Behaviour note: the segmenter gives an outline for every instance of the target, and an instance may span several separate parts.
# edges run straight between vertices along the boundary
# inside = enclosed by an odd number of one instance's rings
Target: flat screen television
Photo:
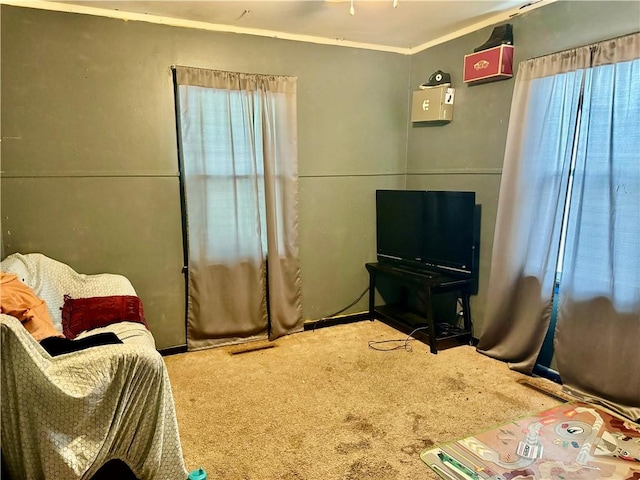
[[[478,220],[476,216],[475,192],[457,191],[376,190],[376,233],[378,262],[395,262],[434,271],[464,275],[477,275]]]

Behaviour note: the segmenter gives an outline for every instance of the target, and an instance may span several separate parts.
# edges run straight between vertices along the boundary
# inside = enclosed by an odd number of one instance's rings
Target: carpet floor
[[[277,340],[271,348],[232,355],[232,346],[169,356],[165,359],[173,389],[185,461],[189,470],[203,466],[211,480],[410,480],[438,478],[419,457],[425,449],[561,404],[562,400],[544,392],[548,391],[562,397],[559,386],[543,379],[527,377],[508,369],[506,364],[477,353],[471,345],[451,348],[432,355],[425,344],[415,341],[408,342],[409,350],[378,351],[368,347],[369,341],[403,340],[396,343],[379,344],[378,349],[405,345],[406,335],[380,322],[363,321],[293,334]]]

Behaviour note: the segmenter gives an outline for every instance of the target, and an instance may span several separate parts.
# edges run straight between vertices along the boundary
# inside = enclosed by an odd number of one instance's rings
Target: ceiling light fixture
[[[355,15],[354,0],[350,0],[350,7],[349,12],[351,16]],[[399,3],[399,0],[392,0],[393,8],[397,8]],[[339,0],[327,0],[330,1],[341,1]]]

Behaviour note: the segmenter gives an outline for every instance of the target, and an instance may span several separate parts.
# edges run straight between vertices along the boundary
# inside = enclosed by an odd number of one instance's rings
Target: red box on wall
[[[464,60],[463,79],[465,83],[477,84],[506,79],[513,77],[512,66],[514,51],[514,45],[501,45],[496,47],[465,55]]]

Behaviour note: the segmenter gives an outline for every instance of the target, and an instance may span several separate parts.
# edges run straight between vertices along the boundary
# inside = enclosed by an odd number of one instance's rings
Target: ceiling
[[[555,0],[500,0],[492,1],[476,0],[436,1],[414,0],[398,0],[394,9],[394,0],[318,0],[248,1],[240,0],[218,1],[191,1],[65,0],[16,1],[2,0],[2,3],[65,11],[69,11],[218,31],[228,31],[320,43],[341,45],[410,54],[450,39],[508,19],[525,11],[550,3]],[[353,16],[349,13],[353,5]]]

